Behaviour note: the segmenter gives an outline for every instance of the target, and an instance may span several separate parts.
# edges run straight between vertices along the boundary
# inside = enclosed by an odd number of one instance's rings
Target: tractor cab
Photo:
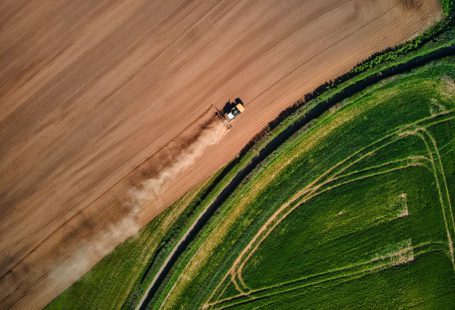
[[[226,119],[227,117],[228,121],[232,121],[234,119],[245,110],[243,103],[240,98],[237,98],[232,106],[231,110],[226,114]]]

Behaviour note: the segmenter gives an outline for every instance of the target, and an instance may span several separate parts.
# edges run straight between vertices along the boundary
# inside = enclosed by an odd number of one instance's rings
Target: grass
[[[455,77],[455,61],[450,58],[378,84],[342,103],[338,109],[327,113],[309,128],[296,135],[267,159],[231,197],[183,257],[164,288],[154,301],[153,306],[168,308],[179,307],[192,308],[211,303],[214,308],[233,306],[246,307],[260,306],[314,308],[328,301],[344,306],[362,306],[362,298],[380,290],[379,298],[364,303],[369,306],[384,307],[422,305],[448,307],[454,298],[449,288],[454,286],[453,266],[447,234],[454,235],[451,209],[454,168],[454,112],[455,93],[447,95],[444,79]],[[351,291],[325,299],[325,290],[342,290],[365,285],[361,292]],[[421,269],[421,264],[434,266],[434,278],[428,276],[428,269]],[[433,106],[435,100],[446,110],[435,113]],[[406,292],[396,298],[393,290],[396,286]],[[426,271],[409,275],[410,269]],[[381,290],[376,281],[387,283]],[[431,278],[421,283],[414,281],[422,278]],[[257,235],[260,227],[269,227]],[[440,293],[442,299],[432,299]]]

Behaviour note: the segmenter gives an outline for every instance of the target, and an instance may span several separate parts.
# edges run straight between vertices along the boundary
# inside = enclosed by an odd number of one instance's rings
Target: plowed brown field
[[[441,15],[437,0],[408,1],[392,0],[247,0],[188,1],[178,0],[155,1],[95,0],[3,0],[0,4],[0,308],[41,308],[85,272],[104,255],[192,187],[197,185],[234,157],[248,141],[282,110],[322,83],[347,71],[354,65],[374,52],[411,38],[434,23]],[[212,117],[211,104],[222,107],[227,98],[241,97],[246,104],[246,110],[222,141],[206,150],[192,167],[167,183],[159,197],[141,209],[133,208],[127,202],[133,189],[168,165],[198,130],[200,124]]]

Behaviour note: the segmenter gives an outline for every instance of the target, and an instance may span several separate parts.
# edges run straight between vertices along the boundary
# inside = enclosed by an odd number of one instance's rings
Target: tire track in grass
[[[247,287],[241,277],[241,271],[246,263],[259,246],[267,237],[274,228],[296,208],[302,203],[308,199],[320,188],[329,182],[335,177],[356,163],[369,156],[378,150],[396,141],[397,137],[395,133],[390,134],[377,140],[365,147],[353,153],[330,168],[313,181],[302,190],[297,193],[290,200],[277,210],[259,230],[255,237],[252,240],[246,247],[234,264],[233,270],[230,272],[233,276],[233,280],[242,283],[246,287]],[[349,160],[357,157],[360,156],[352,161]],[[239,276],[239,281],[235,278]],[[379,146],[375,145],[382,142]],[[242,258],[246,255],[245,259]]]
[[[258,289],[249,292],[250,298],[243,295],[239,295],[224,299],[216,303],[208,304],[206,308],[223,309],[242,304],[246,304],[261,299],[267,298],[312,286],[341,280],[345,282],[393,267],[412,262],[418,256],[433,252],[441,252],[446,245],[440,242],[424,242],[413,246],[410,239],[398,243],[397,249],[385,254],[378,254],[369,260],[359,262],[323,272],[302,277],[297,279]]]
[[[411,124],[406,125],[404,130],[400,129],[378,140],[356,152],[329,169],[317,179],[311,183],[311,187],[305,187],[300,197],[296,197],[279,209],[269,219],[261,228],[236,261],[230,272],[232,281],[238,290],[244,295],[249,295],[250,289],[242,277],[243,268],[260,245],[281,221],[285,219],[294,209],[318,195],[334,188],[362,179],[415,166],[425,166],[421,162],[412,160],[407,164],[371,174],[369,174],[348,180],[340,184],[323,189],[324,186],[340,178],[339,174],[358,162],[364,159],[370,154],[395,142],[400,139],[416,133],[407,129],[418,124],[428,122],[432,125],[452,120],[454,109],[443,113],[428,117],[417,121]],[[448,232],[449,246],[453,264],[453,249],[451,236]],[[316,182],[324,179],[324,176],[328,176],[328,180],[319,184]],[[440,116],[444,116],[442,120],[432,121]],[[361,154],[373,146],[374,150]],[[327,175],[329,171],[334,171],[333,176]],[[360,156],[355,160],[350,162],[349,159],[357,157],[355,156]],[[433,157],[428,149],[432,164],[433,162]],[[383,143],[377,147],[378,141]],[[284,212],[278,219],[275,218]],[[290,206],[290,210],[285,209]],[[338,172],[335,170],[340,167]],[[343,163],[347,163],[344,167]],[[242,259],[246,254],[246,258]],[[391,138],[391,141],[386,141]],[[446,222],[445,214],[444,221]]]
[[[450,256],[446,249],[448,243],[439,241],[426,241],[412,247],[408,238],[409,245],[388,254],[378,255],[370,260],[347,265],[342,267],[284,282],[250,291],[249,296],[241,295],[237,295],[205,305],[204,309],[223,309],[242,304],[252,303],[256,300],[266,298],[311,286],[331,282],[346,282],[399,265],[411,262],[417,257],[423,255],[434,252],[438,252]]]
[[[449,250],[453,269],[455,272],[455,266],[453,242],[454,239],[455,229],[449,194],[444,171],[436,142],[428,130],[423,127],[417,127],[415,134],[422,139],[426,146],[431,159],[434,177],[441,207],[447,235]],[[443,188],[441,184],[446,185]],[[450,221],[452,225],[448,222]]]

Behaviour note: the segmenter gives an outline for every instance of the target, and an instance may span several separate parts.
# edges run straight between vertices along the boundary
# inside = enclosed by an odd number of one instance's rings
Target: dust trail
[[[114,221],[107,220],[109,225],[99,224],[104,227],[98,227],[89,242],[86,242],[74,252],[69,255],[64,259],[59,261],[49,273],[47,279],[54,283],[59,283],[66,287],[70,285],[80,278],[84,273],[92,267],[93,262],[113,251],[117,244],[136,234],[140,228],[137,219],[138,214],[142,206],[154,199],[158,199],[164,184],[173,180],[181,172],[188,168],[201,156],[208,147],[217,143],[226,135],[227,130],[224,124],[218,120],[213,120],[201,128],[199,132],[189,143],[174,154],[173,159],[153,177],[144,181],[139,187],[130,192],[130,201],[123,204],[122,216],[118,220]],[[87,229],[93,229],[91,220],[87,220]]]
[[[223,123],[217,120],[214,120],[204,127],[201,130],[194,141],[180,151],[174,158],[172,162],[165,167],[154,177],[144,181],[139,188],[131,191],[131,197],[133,206],[137,206],[141,207],[150,201],[159,199],[159,198],[163,185],[175,178],[181,172],[188,168],[201,156],[208,147],[220,142],[227,132],[227,129]]]

